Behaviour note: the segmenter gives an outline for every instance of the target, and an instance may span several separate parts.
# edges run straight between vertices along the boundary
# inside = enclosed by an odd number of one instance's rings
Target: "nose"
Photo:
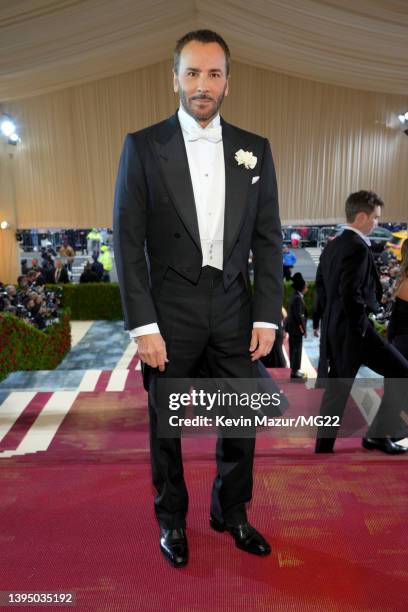
[[[197,88],[198,92],[203,93],[208,91],[209,90],[208,85],[208,80],[206,76],[207,75],[201,74],[199,77],[197,85]]]

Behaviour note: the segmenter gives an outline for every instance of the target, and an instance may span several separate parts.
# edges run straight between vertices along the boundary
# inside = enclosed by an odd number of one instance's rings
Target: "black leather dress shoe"
[[[385,453],[390,454],[398,454],[407,453],[408,449],[391,440],[391,438],[374,438],[364,437],[362,440],[362,445],[365,449],[372,450],[379,450]]]
[[[188,545],[186,535],[183,528],[168,529],[161,527],[160,530],[160,548],[163,554],[173,567],[182,567],[186,565],[188,561]]]
[[[316,440],[315,453],[332,453],[334,452],[334,448],[335,438],[319,438]]]
[[[236,526],[229,526],[224,523],[221,523],[211,515],[210,520],[210,524],[211,528],[218,532],[222,532],[226,531],[231,534],[235,541],[236,546],[240,549],[246,552],[260,556],[265,556],[271,554],[271,547],[259,532],[247,522],[241,524]]]

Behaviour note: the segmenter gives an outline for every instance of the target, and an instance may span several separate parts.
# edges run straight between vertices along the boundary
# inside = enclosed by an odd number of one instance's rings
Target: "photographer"
[[[11,306],[16,307],[18,302],[17,291],[14,285],[7,285],[6,290],[7,296]]]
[[[0,312],[9,312],[24,320],[26,323],[34,326],[41,330],[58,321],[58,310],[61,304],[61,290],[57,287],[55,291],[50,291],[45,288],[41,274],[37,271],[31,270],[27,276],[20,276],[18,279],[18,289],[12,285],[5,287],[0,282]]]

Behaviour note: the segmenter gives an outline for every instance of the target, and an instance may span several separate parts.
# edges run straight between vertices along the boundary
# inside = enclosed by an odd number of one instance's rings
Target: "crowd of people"
[[[17,287],[11,284],[7,286],[0,282],[0,313],[5,312],[12,313],[30,324],[41,330],[58,321],[58,310],[60,309],[62,292],[59,285],[72,282],[72,269],[75,257],[75,251],[70,244],[64,243],[56,250],[52,247],[42,247],[38,258],[32,258],[30,266],[27,259],[21,260],[21,274],[18,278]],[[112,267],[112,259],[107,245],[99,245],[100,249],[92,253],[92,259],[86,262],[82,273],[79,279],[80,283],[101,282],[110,282],[110,271]],[[47,289],[46,285],[56,285],[55,290]]]
[[[377,320],[382,321],[388,321],[390,316],[396,288],[401,268],[400,264],[394,254],[385,250],[374,258],[381,284],[383,293],[381,302],[382,310],[377,315]]]
[[[42,247],[39,258],[32,258],[30,269],[27,259],[23,259],[21,263],[22,267],[22,275],[26,274],[30,270],[34,270],[39,272],[41,277],[40,281],[44,284],[65,284],[73,281],[73,266],[75,258],[75,251],[69,243],[63,243],[56,252],[52,247]],[[110,275],[113,265],[108,246],[98,244],[98,248],[92,251],[92,258],[85,263],[79,281],[80,283],[99,282],[110,282]]]
[[[72,275],[71,271],[75,253],[70,245],[63,245],[59,250],[58,254],[52,247],[42,248],[40,254],[40,260],[34,257],[31,261],[31,268],[26,258],[21,261],[21,270],[23,276],[33,271],[37,273],[37,282],[42,285],[47,284],[62,284],[69,283]],[[69,250],[69,256],[67,256],[67,247]]]
[[[54,290],[50,290],[45,287],[44,279],[40,270],[31,269],[25,274],[18,277],[18,281],[17,288],[13,285],[4,286],[0,281],[0,312],[7,312],[15,315],[29,324],[41,330],[59,321],[59,309],[61,305],[61,291],[57,288]]]
[[[57,251],[51,247],[42,247],[39,258],[32,258],[30,268],[27,259],[23,259],[21,263],[21,274],[18,278],[17,287],[11,284],[7,286],[0,282],[0,312],[12,313],[29,324],[41,330],[58,321],[62,292],[59,285],[72,282],[72,267],[75,256],[75,250],[69,244],[65,243],[59,247]],[[99,253],[94,253],[92,261],[85,264],[80,282],[96,282],[109,281],[109,273],[101,262]],[[48,289],[45,285],[58,285],[52,290]],[[103,259],[104,253],[101,253]]]

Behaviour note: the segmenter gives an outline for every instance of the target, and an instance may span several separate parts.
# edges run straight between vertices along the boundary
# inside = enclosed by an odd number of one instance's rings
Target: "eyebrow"
[[[197,68],[192,67],[188,67],[184,70],[189,71],[201,72],[201,70]],[[208,72],[213,72],[222,73],[222,70],[218,68],[211,68],[213,69],[209,69]]]

